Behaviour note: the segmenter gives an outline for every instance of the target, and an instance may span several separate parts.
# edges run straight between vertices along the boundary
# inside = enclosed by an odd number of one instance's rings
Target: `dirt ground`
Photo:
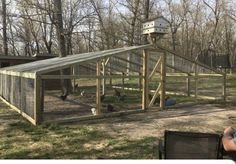
[[[131,139],[137,139],[142,138],[146,136],[152,136],[159,137],[163,136],[165,130],[179,130],[184,131],[207,132],[214,132],[221,133],[225,127],[230,126],[236,127],[236,107],[235,103],[231,103],[226,105],[212,104],[204,104],[165,110],[166,111],[158,111],[154,110],[141,113],[121,116],[90,121],[82,122],[76,122],[66,126],[88,126],[103,132],[105,132],[115,137],[125,136]],[[6,125],[14,122],[25,121],[21,116],[12,110],[11,110],[4,104],[0,101],[0,106],[1,110],[0,115],[0,131],[3,130]]]
[[[120,117],[116,117],[111,119],[105,119],[91,123],[90,121],[89,125],[114,136],[126,136],[129,138],[142,138],[146,136],[152,136],[159,137],[163,136],[165,130],[178,130],[185,131],[206,132],[215,133],[213,132],[221,133],[225,127],[230,126],[236,127],[236,107],[231,105],[223,107],[219,105],[213,104],[207,104],[203,105],[197,105],[188,107],[184,107],[177,109],[169,109],[165,111],[152,111],[143,113],[128,115]]]

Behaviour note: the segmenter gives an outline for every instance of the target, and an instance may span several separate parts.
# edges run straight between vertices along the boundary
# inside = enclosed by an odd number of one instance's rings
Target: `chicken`
[[[105,94],[101,95],[100,98],[101,102],[103,102],[105,98]]]
[[[107,107],[107,111],[110,112],[114,112],[115,111],[113,106],[110,104],[108,104]]]
[[[68,95],[69,94],[64,94],[66,95],[62,95],[60,96],[61,100],[65,101]]]
[[[95,108],[91,108],[91,111],[93,115],[96,115],[96,109]]]
[[[115,96],[120,97],[121,95],[121,93],[116,89],[114,89],[115,93]]]
[[[84,90],[82,91],[81,91],[80,95],[83,96],[84,96],[85,92]]]
[[[127,95],[123,95],[119,97],[118,96],[119,101],[124,101],[126,96]]]

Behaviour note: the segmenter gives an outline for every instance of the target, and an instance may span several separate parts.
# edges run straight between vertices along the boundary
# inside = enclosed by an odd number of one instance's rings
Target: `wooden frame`
[[[101,99],[100,101],[101,93],[101,76],[100,78],[101,72],[101,60],[98,60],[97,63],[97,72],[96,74],[98,78],[96,78],[96,115],[100,115],[101,113]]]
[[[142,110],[146,110],[148,107],[148,92],[149,94],[148,83],[149,85],[148,81],[149,63],[148,64],[149,60],[149,55],[147,50],[143,50],[143,74],[142,87],[143,85],[142,90]]]
[[[160,102],[160,107],[161,109],[165,109],[165,93],[166,87],[165,89],[166,83],[166,57],[167,53],[165,52],[164,52],[161,57],[161,87]]]
[[[34,114],[35,124],[37,125],[41,123],[43,119],[42,114],[42,109],[41,107],[42,103],[41,99],[42,97],[41,92],[42,94],[42,80],[38,75],[34,81],[34,100],[35,98],[34,103]]]

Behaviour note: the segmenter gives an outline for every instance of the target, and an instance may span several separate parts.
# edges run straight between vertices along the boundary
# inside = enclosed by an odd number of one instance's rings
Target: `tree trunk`
[[[54,0],[54,5],[55,23],[57,37],[59,48],[59,57],[63,57],[67,56],[65,41],[64,31],[63,27],[62,10],[62,5],[61,0]],[[71,80],[67,79],[63,80],[61,80],[62,90],[63,93],[62,94],[67,96],[70,92],[71,92],[72,88]],[[61,70],[61,74],[64,75],[69,75],[71,72],[70,68],[65,69]]]
[[[8,56],[6,55],[8,55],[8,51],[7,36],[7,30],[6,15],[6,0],[2,0],[2,18],[3,32],[3,45],[4,55]]]
[[[149,10],[150,0],[146,0],[145,3],[144,9],[145,7],[144,14],[144,21],[147,21],[149,18]],[[145,35],[144,38],[144,44],[148,44],[148,38],[147,37],[149,36]]]

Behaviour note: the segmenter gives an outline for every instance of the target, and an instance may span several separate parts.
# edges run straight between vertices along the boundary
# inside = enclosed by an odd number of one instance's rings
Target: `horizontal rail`
[[[143,78],[143,76],[137,75],[131,75],[127,76],[121,75],[107,75],[103,76],[87,75],[41,75],[41,79],[75,79],[88,78],[95,79],[102,78],[100,79],[105,78]]]

